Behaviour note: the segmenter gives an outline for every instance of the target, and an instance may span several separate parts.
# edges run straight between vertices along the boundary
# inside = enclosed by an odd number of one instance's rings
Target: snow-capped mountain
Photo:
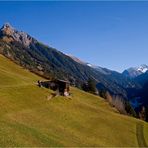
[[[148,71],[148,66],[144,64],[142,65],[141,65],[138,67],[132,67],[128,69],[124,70],[122,74],[125,76],[132,78],[134,78],[142,74],[143,74]]]
[[[144,73],[148,70],[148,66],[144,64],[140,66],[137,70],[140,72]]]
[[[93,65],[89,63],[85,63],[88,65],[86,66],[93,67]]]

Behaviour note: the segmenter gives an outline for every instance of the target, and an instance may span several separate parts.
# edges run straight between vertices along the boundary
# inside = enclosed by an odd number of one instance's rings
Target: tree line
[[[103,89],[98,90],[96,87],[96,83],[94,79],[90,78],[89,77],[88,81],[82,84],[81,89],[85,91],[93,94],[98,95],[103,98],[108,102],[110,106],[114,107],[122,114],[124,114],[129,115],[135,117],[139,117],[140,119],[140,116],[138,116],[132,106],[130,105],[129,101],[125,99],[120,95],[111,94],[108,90]],[[142,118],[144,115],[143,116],[144,112],[143,114],[144,110],[146,112],[144,109],[141,114]],[[144,120],[146,118],[145,116]]]

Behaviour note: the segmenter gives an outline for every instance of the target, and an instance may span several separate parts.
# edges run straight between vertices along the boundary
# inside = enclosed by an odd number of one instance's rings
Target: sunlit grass
[[[0,146],[138,146],[137,138],[136,133],[136,125],[140,121],[131,117],[120,115],[115,109],[110,107],[103,99],[93,95],[86,93],[75,88],[71,88],[72,97],[70,99],[63,97],[56,97],[48,101],[47,98],[51,93],[53,91],[43,88],[39,88],[36,84],[37,80],[41,79],[41,78],[18,66],[12,62],[0,55]],[[145,139],[148,139],[148,125],[145,123],[144,129],[144,133]]]

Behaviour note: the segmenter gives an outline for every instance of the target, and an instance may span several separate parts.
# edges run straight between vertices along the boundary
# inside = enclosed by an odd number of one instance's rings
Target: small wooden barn
[[[38,86],[41,87],[45,87],[53,90],[57,92],[57,94],[64,96],[68,96],[69,95],[70,87],[70,82],[68,81],[63,80],[59,79],[55,79],[57,80],[45,81],[38,81]]]

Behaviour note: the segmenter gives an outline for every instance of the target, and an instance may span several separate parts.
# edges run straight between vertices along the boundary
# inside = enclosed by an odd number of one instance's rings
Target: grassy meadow
[[[110,107],[106,101],[99,97],[82,91],[76,88],[71,88],[72,97],[70,99],[61,96],[53,98],[49,100],[47,99],[53,91],[43,88],[39,88],[36,84],[37,80],[44,79],[30,72],[15,64],[11,61],[1,55],[0,56],[0,146],[61,146],[113,146],[126,146],[130,147],[135,146],[148,146],[148,124],[144,122],[137,119],[119,114],[114,108]]]

